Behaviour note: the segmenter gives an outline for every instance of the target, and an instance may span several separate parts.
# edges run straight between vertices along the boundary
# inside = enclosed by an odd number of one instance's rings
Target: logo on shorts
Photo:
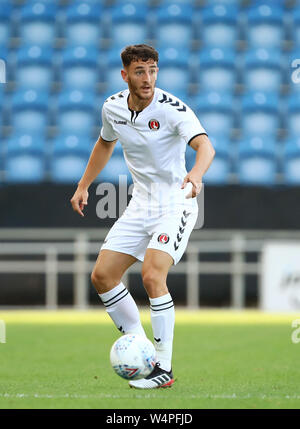
[[[158,237],[158,241],[163,244],[167,244],[169,241],[169,236],[167,234],[163,233],[162,235],[161,233]]]
[[[152,130],[158,130],[160,128],[160,124],[158,120],[154,119],[151,119],[148,124],[149,128]]]

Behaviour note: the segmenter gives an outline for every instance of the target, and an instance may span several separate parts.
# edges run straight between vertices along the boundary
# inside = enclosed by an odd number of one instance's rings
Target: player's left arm
[[[196,151],[196,159],[195,164],[185,177],[182,186],[182,190],[188,182],[191,182],[193,186],[192,190],[190,194],[188,194],[186,198],[195,197],[200,193],[202,186],[202,178],[205,173],[208,169],[215,155],[215,151],[209,139],[206,134],[202,134],[194,137],[189,143],[192,148]]]

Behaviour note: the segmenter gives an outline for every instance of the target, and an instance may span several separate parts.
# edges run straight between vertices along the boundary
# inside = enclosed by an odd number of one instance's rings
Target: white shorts
[[[198,214],[198,207],[196,199],[188,199],[184,202],[170,206],[151,207],[151,209],[143,207],[143,201],[133,197],[123,214],[115,223],[107,235],[101,248],[101,250],[107,249],[131,255],[141,261],[144,260],[145,253],[148,248],[160,250],[170,254],[175,265],[179,262],[188,244],[188,240],[197,220]]]

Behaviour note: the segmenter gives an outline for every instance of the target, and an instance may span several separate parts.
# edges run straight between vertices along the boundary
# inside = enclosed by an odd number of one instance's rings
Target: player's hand
[[[84,206],[85,206],[89,203],[87,202],[89,194],[86,188],[82,188],[84,189],[78,187],[71,200],[70,200],[73,210],[80,214],[83,218],[84,216],[83,212]]]
[[[191,170],[185,177],[181,187],[181,189],[184,189],[187,185],[187,183],[191,183],[192,185],[192,190],[186,196],[187,200],[189,198],[194,198],[201,192],[202,186],[202,178],[201,178],[195,173]]]

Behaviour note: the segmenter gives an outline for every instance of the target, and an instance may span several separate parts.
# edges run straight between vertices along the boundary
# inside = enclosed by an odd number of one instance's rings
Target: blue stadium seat
[[[97,82],[102,80],[99,67],[100,59],[98,50],[92,46],[73,46],[64,50],[62,56],[62,61],[60,65],[60,71],[61,81],[64,88],[74,88],[82,90],[95,90]]]
[[[208,170],[203,177],[203,181],[205,185],[223,185],[227,184],[229,179],[229,175],[231,171],[231,144],[229,140],[222,137],[224,136],[219,136],[217,139],[210,136],[210,140],[216,152],[213,162],[210,166]],[[193,149],[188,146],[186,153],[186,166],[188,172],[194,165],[196,157],[196,153]]]
[[[59,135],[54,141],[52,154],[50,164],[50,170],[51,180],[57,183],[76,183],[81,177],[85,169],[92,148],[91,141],[88,137],[69,134],[64,135]]]
[[[171,4],[178,4],[183,6],[187,5],[191,7],[193,7],[197,1],[193,0],[155,0],[150,0],[150,2],[156,6],[158,5],[161,6]],[[149,2],[149,0],[148,0],[148,4]],[[140,0],[136,0],[138,1]]]
[[[34,45],[27,45],[20,48],[16,56],[15,73],[15,81],[19,87],[27,87],[39,90],[49,90],[54,78],[53,71],[53,52],[51,48]]]
[[[4,112],[3,105],[4,107],[4,96],[5,98],[4,90],[4,86],[0,84],[0,129],[3,124]]]
[[[202,21],[199,27],[200,31],[200,36],[202,39],[203,45],[207,47],[213,47],[234,48],[239,35],[238,22],[238,10],[236,6],[221,4],[216,4],[214,5],[205,7],[202,12]]]
[[[300,5],[297,6],[299,7],[295,7],[292,11],[292,24],[293,22],[292,29],[292,35],[294,43],[294,45],[299,47],[300,45]]]
[[[184,5],[180,2],[174,2],[167,4],[162,4],[158,9],[156,15],[156,21],[153,30],[152,38],[156,39],[160,46],[183,48],[187,48],[190,46],[191,40],[195,38],[193,22],[193,8],[188,4]]]
[[[99,40],[102,36],[102,8],[100,4],[91,2],[88,3],[84,1],[74,1],[68,6],[66,13],[66,24],[63,29],[64,36],[67,40],[67,45],[99,45]]]
[[[127,1],[139,7],[148,7],[150,3],[151,5],[152,0],[131,0]],[[110,7],[111,5],[115,8],[119,7],[120,9],[124,4],[124,0],[108,0],[108,2],[106,2]],[[94,0],[97,1],[99,0]],[[105,0],[104,1],[105,3]]]
[[[294,138],[290,138],[284,145],[283,161],[283,171],[285,184],[292,185],[300,185],[300,140],[299,136],[295,136]]]
[[[224,185],[228,184],[230,178],[230,174],[232,169],[232,144],[228,139],[224,139],[221,135],[219,138],[210,137],[210,141],[211,141],[216,152],[213,162],[204,176],[203,179],[205,185]]]
[[[96,105],[94,93],[85,91],[85,92],[74,89],[75,90],[69,90],[63,91],[59,94],[57,107],[56,110],[56,124],[59,128],[59,133],[69,133],[90,135],[95,125],[95,111]]]
[[[285,34],[283,18],[284,14],[284,9],[279,5],[273,4],[271,5],[267,2],[260,2],[260,3],[246,11],[247,19],[247,24],[245,34],[250,48],[257,48],[263,47],[267,48],[280,48]]]
[[[113,49],[108,51],[105,68],[105,74],[106,90],[105,92],[111,95],[117,92],[128,88],[127,83],[123,81],[121,74],[121,70],[123,67],[122,62],[120,56],[122,49]]]
[[[191,74],[189,68],[189,57],[188,53],[176,48],[171,47],[166,49],[161,49],[159,53],[159,69],[157,82],[157,86],[166,91],[176,94],[182,91],[186,91],[187,92],[190,81]]]
[[[283,82],[282,76],[281,57],[279,50],[260,48],[247,51],[246,54],[242,74],[246,91],[280,92],[282,82]]]
[[[1,4],[0,13],[0,46],[6,46],[8,45],[8,41],[11,35],[11,17],[12,11],[11,2],[9,1],[2,0]]]
[[[193,105],[193,100],[192,96],[191,96],[185,91],[176,91],[176,93],[172,94],[175,96],[190,107]]]
[[[112,9],[111,14],[111,23],[109,26],[110,30],[108,36],[111,40],[111,45],[116,48],[127,46],[127,45],[144,43],[149,38],[148,29],[149,31],[147,18],[148,14],[148,8],[143,3],[139,4],[136,4],[132,2],[123,2]]]
[[[132,183],[132,178],[125,161],[123,155],[119,155],[114,153],[104,168],[98,176],[97,181],[104,182],[114,183],[115,184],[119,184],[119,175],[123,175],[127,176],[127,184]]]
[[[51,162],[50,173],[52,181],[58,183],[73,183],[75,184],[79,181],[83,174],[88,160],[88,156],[84,157],[82,155],[77,153],[73,154],[70,151],[69,154],[61,155],[56,156]]]
[[[280,128],[279,117],[280,109],[278,96],[273,93],[252,92],[245,94],[242,98],[242,110],[240,118],[240,124],[244,136],[266,136],[275,137],[277,133],[278,128]]]
[[[69,152],[74,153],[90,154],[93,144],[92,139],[85,135],[79,135],[69,133],[71,134],[59,134],[54,138],[52,149],[54,154],[64,154]]]
[[[13,94],[10,112],[10,122],[15,130],[31,133],[43,134],[49,122],[48,111],[49,100],[48,93],[31,89],[20,89]]]
[[[200,52],[198,69],[199,83],[202,89],[211,91],[230,92],[234,90],[237,78],[236,59],[235,51],[228,49],[224,49],[215,47],[213,48],[205,48]]]
[[[196,157],[196,153],[194,149],[189,145],[187,145],[186,148],[185,158],[186,162],[186,167],[187,171],[190,171],[193,167],[195,163]]]
[[[45,146],[45,142],[42,136],[35,134],[36,135],[17,133],[8,140],[5,150],[5,160],[4,164],[5,176],[5,181],[11,183],[37,183],[43,181],[45,170],[45,161],[44,156]]]
[[[229,137],[235,125],[235,103],[231,94],[226,93],[208,92],[196,96],[191,107],[192,107],[206,131],[207,131],[208,135],[217,137],[221,135],[224,139]]]
[[[239,6],[240,0],[210,0],[205,2],[211,4],[213,4],[211,5],[218,4],[216,5],[222,4],[226,6]]]
[[[5,150],[7,155],[17,152],[27,151],[31,151],[39,153],[44,153],[46,144],[43,136],[40,136],[35,133],[29,133],[21,132],[17,129],[7,141]]]
[[[272,185],[276,183],[276,171],[277,167],[276,156],[276,147],[275,140],[258,137],[254,137],[250,138],[247,138],[240,143],[237,165],[237,169],[238,179],[240,184],[255,185]]]
[[[288,134],[293,135],[299,135],[300,133],[300,92],[291,95],[288,99],[288,112],[286,116],[286,119]]]
[[[56,36],[56,17],[57,9],[55,4],[41,1],[31,1],[25,3],[21,9],[19,27],[19,35],[24,45],[31,44],[36,45],[52,45]]]
[[[113,156],[117,155],[118,156],[122,156],[123,154],[123,149],[121,143],[118,141],[117,141],[114,148],[113,155]]]

